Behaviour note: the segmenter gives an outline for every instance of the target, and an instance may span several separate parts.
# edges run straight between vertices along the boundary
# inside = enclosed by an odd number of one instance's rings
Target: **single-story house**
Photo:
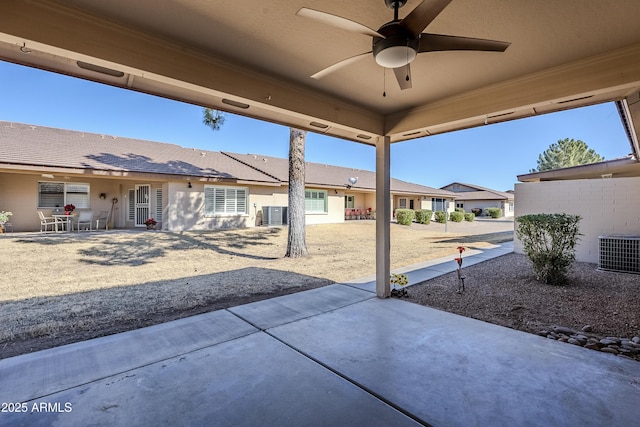
[[[510,192],[504,192],[491,189],[472,184],[454,182],[440,188],[442,189],[456,193],[455,203],[457,208],[463,208],[467,212],[471,212],[473,208],[482,209],[481,215],[486,215],[486,208],[500,208],[502,211],[502,216],[509,217],[513,217],[514,213],[515,199],[515,195]]]
[[[589,164],[547,171],[519,175],[515,189],[518,200],[516,216],[538,213],[563,213],[582,216],[579,224],[581,236],[576,248],[576,260],[581,262],[600,263],[600,237],[611,236],[620,241],[619,248],[636,248],[634,253],[627,251],[633,258],[629,264],[635,264],[636,272],[640,272],[640,195],[640,167],[638,142],[635,133],[630,131],[633,126],[629,103],[618,102],[617,106],[631,146],[631,153],[626,157]],[[518,253],[524,253],[521,243],[515,239],[514,250]],[[636,96],[635,103],[630,106],[638,113],[640,106],[640,99]],[[633,240],[626,241],[627,236]]]
[[[39,229],[38,209],[48,212],[62,211],[64,204],[73,203],[79,211],[108,212],[110,225],[120,228],[144,227],[144,222],[153,216],[159,223],[157,227],[171,231],[198,230],[286,223],[286,206],[288,202],[288,159],[251,154],[241,154],[186,148],[172,144],[0,121],[0,209],[14,212],[11,220],[15,231],[31,231]],[[314,163],[306,163],[306,223],[311,224],[344,222],[347,211],[375,211],[375,172]],[[432,209],[432,205],[444,205],[445,201],[452,201],[456,194],[443,190],[391,179],[391,209],[403,207]]]

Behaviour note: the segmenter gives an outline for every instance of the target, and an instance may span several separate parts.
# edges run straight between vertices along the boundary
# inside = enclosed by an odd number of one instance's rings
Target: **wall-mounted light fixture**
[[[103,200],[106,199],[106,193],[100,193],[99,198]]]
[[[188,188],[192,188],[192,186],[191,182],[188,182]]]
[[[338,191],[336,190],[334,190],[336,195],[337,193],[338,195]]]
[[[345,185],[347,189],[351,189],[357,182],[358,181],[358,177],[351,177],[348,179],[349,183]]]

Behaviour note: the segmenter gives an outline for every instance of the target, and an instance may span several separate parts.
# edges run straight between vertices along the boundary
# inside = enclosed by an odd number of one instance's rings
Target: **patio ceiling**
[[[455,52],[421,53],[412,63],[412,88],[401,91],[391,70],[384,72],[369,55],[317,81],[309,76],[345,58],[371,50],[371,37],[341,30],[295,14],[302,6],[349,18],[374,29],[391,20],[394,13],[380,0],[283,0],[240,1],[234,0],[114,0],[97,2],[93,0],[18,0],[4,3],[0,21],[0,59],[59,72],[327,134],[374,145],[380,136],[388,136],[392,142],[607,101],[637,98],[640,87],[640,32],[637,26],[640,4],[637,0],[453,0],[426,28],[425,32],[509,41],[511,45],[504,53],[459,51]],[[116,71],[110,74],[79,67],[77,60]],[[418,5],[421,0],[410,0],[400,11],[401,19]],[[636,117],[633,131],[637,133],[640,117]]]

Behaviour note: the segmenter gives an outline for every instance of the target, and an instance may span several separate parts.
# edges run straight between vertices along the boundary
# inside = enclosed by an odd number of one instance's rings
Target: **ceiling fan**
[[[506,42],[474,38],[426,33],[421,33],[443,10],[453,0],[424,0],[403,19],[398,19],[398,10],[406,4],[407,0],[384,0],[385,4],[394,11],[394,19],[382,25],[377,31],[357,22],[335,15],[303,7],[295,15],[312,19],[332,26],[372,37],[372,50],[343,60],[320,71],[310,77],[319,79],[372,53],[377,64],[385,68],[392,68],[401,90],[411,88],[410,63],[416,58],[417,54],[426,52],[460,50],[504,52],[511,44]]]

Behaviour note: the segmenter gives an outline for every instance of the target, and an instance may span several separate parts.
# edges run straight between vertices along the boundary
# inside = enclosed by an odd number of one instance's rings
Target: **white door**
[[[136,185],[135,190],[135,226],[145,226],[144,222],[150,218],[150,185]]]

